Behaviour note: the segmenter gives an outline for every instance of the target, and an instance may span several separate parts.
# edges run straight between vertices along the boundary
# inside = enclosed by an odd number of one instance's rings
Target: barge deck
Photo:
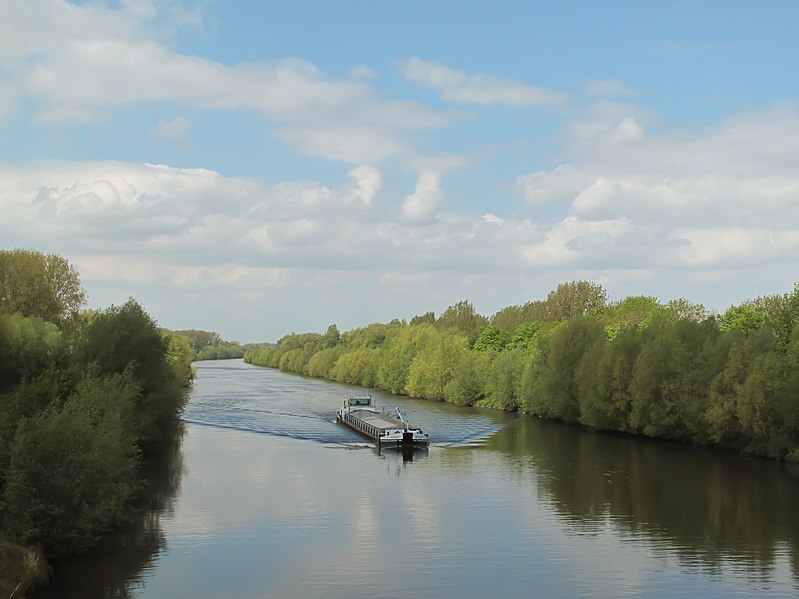
[[[419,428],[411,427],[405,419],[400,410],[396,408],[396,417],[379,410],[373,405],[372,398],[368,396],[349,397],[344,403],[343,407],[336,412],[336,421],[359,433],[375,442],[381,446],[429,446],[429,436]]]

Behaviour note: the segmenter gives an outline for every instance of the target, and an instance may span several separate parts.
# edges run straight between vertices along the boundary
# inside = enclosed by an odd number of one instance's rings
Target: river
[[[239,361],[196,362],[198,376],[184,416],[185,430],[163,462],[149,465],[149,509],[88,554],[56,565],[56,582],[36,598],[239,599],[292,598],[552,598],[680,597],[705,598],[799,597],[799,467],[672,443],[596,432],[528,417],[415,400],[372,391],[378,405],[401,407],[413,425],[421,426],[433,440],[430,449],[409,454],[378,450],[334,421],[334,411],[354,388],[246,365]]]

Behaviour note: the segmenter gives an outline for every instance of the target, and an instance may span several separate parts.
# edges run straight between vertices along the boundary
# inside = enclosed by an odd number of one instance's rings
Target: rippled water
[[[363,442],[363,437],[335,423],[335,413],[349,393],[370,392],[376,405],[391,410],[399,406],[413,426],[419,426],[429,433],[434,446],[461,445],[480,442],[500,430],[502,417],[494,412],[464,411],[448,404],[408,399],[358,387],[334,384],[325,381],[284,374],[277,370],[252,367],[239,362],[219,361],[199,364],[201,375],[196,382],[191,401],[183,417],[186,422],[329,443],[350,444]]]
[[[97,552],[57,566],[58,583],[43,597],[82,598],[351,598],[681,597],[702,598],[797,597],[799,554],[799,473],[792,467],[692,447],[592,432],[561,424],[374,393],[377,403],[399,407],[435,441],[429,450],[406,455],[378,450],[335,422],[332,415],[352,388],[227,361],[198,363],[199,376],[186,414],[187,432],[169,460],[154,469],[151,479],[156,503],[141,521],[109,538]]]

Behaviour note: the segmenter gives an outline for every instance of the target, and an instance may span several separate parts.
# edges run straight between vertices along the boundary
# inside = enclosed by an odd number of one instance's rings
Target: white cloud
[[[503,224],[507,221],[491,213],[487,213],[480,216],[486,223],[497,224]]]
[[[779,261],[790,256],[799,256],[799,231],[795,230],[780,231],[756,229],[746,229],[738,227],[721,227],[712,229],[677,229],[672,233],[673,238],[689,242],[680,246],[679,253],[683,262],[689,265],[704,268],[735,265],[752,267],[768,262]]]
[[[121,0],[120,3],[124,10],[142,20],[149,20],[154,18],[158,14],[158,10],[155,4],[152,0]]]
[[[500,76],[480,74],[471,75],[463,71],[448,68],[436,62],[422,60],[418,58],[411,58],[402,67],[402,71],[406,78],[413,82],[439,90],[442,98],[450,102],[468,104],[495,105],[504,105],[514,107],[521,107],[564,102],[569,98],[565,94],[508,80]]]
[[[799,104],[787,103],[730,116],[705,128],[684,127],[631,102],[637,91],[615,79],[585,81],[585,91],[600,101],[583,111],[578,101],[567,111],[549,111],[551,118],[568,119],[553,155],[530,111],[500,111],[491,115],[514,118],[511,132],[506,121],[481,122],[481,112],[434,108],[380,91],[376,70],[360,63],[334,77],[302,58],[224,63],[221,58],[185,53],[172,27],[203,28],[202,10],[148,0],[74,4],[61,0],[0,1],[0,113],[13,137],[26,128],[31,114],[41,125],[13,163],[0,163],[0,237],[5,245],[56,251],[75,261],[92,285],[127,286],[122,300],[144,287],[172,293],[178,316],[189,297],[204,305],[219,286],[219,306],[228,307],[231,296],[243,298],[260,311],[279,294],[285,310],[317,314],[322,300],[331,315],[389,287],[409,293],[395,303],[373,302],[354,318],[376,319],[378,308],[400,318],[413,294],[420,312],[464,298],[499,302],[496,307],[540,297],[564,279],[587,278],[620,285],[610,293],[657,293],[690,282],[703,294],[746,285],[746,296],[773,289],[740,284],[743,276],[772,284],[794,277],[799,267],[796,227],[799,216]],[[214,129],[203,120],[216,110],[256,119],[251,130],[268,132],[298,154],[343,162],[326,166],[320,181],[317,160],[304,160],[308,178],[274,182],[283,163],[300,168],[281,155],[264,158],[267,183],[256,177],[233,177],[208,169],[122,162],[24,161],[25,151],[78,156],[95,153],[76,138],[106,138],[120,131],[115,120],[132,112],[140,119],[150,107],[161,112],[150,112],[131,152],[165,161],[172,144],[144,146],[158,138],[178,140]],[[406,78],[459,105],[527,107],[566,101],[567,95],[493,74],[476,74],[414,57],[400,65]],[[47,124],[90,121],[99,125],[63,143],[71,128]],[[536,160],[514,180],[508,173],[521,155]],[[209,149],[198,164],[236,164],[234,154],[219,160]],[[493,148],[522,150],[501,165]],[[486,158],[498,160],[496,171],[481,167]],[[513,190],[522,201],[509,209],[507,202]],[[451,136],[430,133],[457,124]],[[398,169],[417,174],[410,184]]]
[[[435,216],[437,210],[443,199],[443,193],[440,185],[441,181],[440,173],[436,171],[426,171],[419,174],[414,192],[405,198],[402,208],[402,214],[404,219],[409,222],[416,223],[430,222]]]
[[[0,65],[9,69],[0,91],[0,116],[7,115],[20,98],[31,100],[38,124],[96,121],[118,107],[146,103],[168,102],[183,106],[211,109],[243,109],[263,114],[277,124],[276,133],[303,154],[360,164],[392,158],[412,159],[416,153],[406,139],[408,132],[446,126],[455,116],[414,102],[385,99],[370,84],[374,71],[364,66],[353,68],[348,79],[329,79],[311,62],[295,58],[269,63],[243,63],[231,66],[198,56],[181,54],[158,40],[151,22],[159,11],[173,15],[176,6],[163,7],[144,0],[130,1],[118,10],[95,4],[75,5],[59,0],[33,0],[23,3],[0,4]],[[180,17],[188,23],[198,16],[194,12]],[[166,122],[155,131],[169,133]],[[172,123],[173,135],[179,123]]]
[[[603,101],[598,104],[582,118],[570,124],[570,130],[576,149],[582,149],[588,152],[595,152],[598,146],[611,146],[622,145],[644,139],[646,126],[657,121],[654,115],[633,105]]]
[[[351,170],[349,173],[355,187],[355,193],[367,206],[371,204],[382,185],[382,179],[380,171],[372,166],[364,165]]]
[[[585,186],[589,180],[584,174],[567,164],[561,165],[550,171],[537,171],[531,174],[518,177],[515,183],[515,188],[525,200],[534,205],[545,205],[555,203],[569,203]]]
[[[572,206],[574,213],[591,218],[610,218],[623,216],[624,212],[623,198],[624,190],[619,181],[599,177],[593,184],[579,192],[575,198]]]
[[[567,218],[548,229],[543,240],[529,245],[524,249],[523,256],[527,264],[545,267],[552,267],[572,264],[582,261],[590,261],[591,255],[598,247],[605,248],[619,239],[631,229],[631,223],[625,219],[591,221],[572,217]]]
[[[156,286],[161,285],[179,288],[201,289],[211,287],[222,287],[226,288],[243,287],[257,288],[270,287],[285,287],[291,279],[287,270],[281,268],[253,267],[234,264],[223,264],[212,266],[188,266],[166,262],[155,257],[135,256],[119,254],[110,256],[106,255],[86,255],[76,260],[84,283],[101,282],[105,284],[112,283],[130,286]]]
[[[756,113],[737,115],[702,131],[674,131],[637,137],[633,143],[616,143],[612,138],[635,108],[627,111],[623,106],[603,104],[591,113],[596,117],[571,127],[572,160],[567,165],[518,177],[516,186],[533,211],[550,203],[568,215],[548,226],[546,241],[529,247],[526,256],[531,260],[545,259],[591,266],[604,259],[608,265],[636,268],[643,266],[700,269],[723,268],[735,270],[799,255],[795,230],[799,212],[799,105],[784,104]],[[595,244],[597,232],[577,233],[576,223],[628,223],[608,236],[606,243]]]

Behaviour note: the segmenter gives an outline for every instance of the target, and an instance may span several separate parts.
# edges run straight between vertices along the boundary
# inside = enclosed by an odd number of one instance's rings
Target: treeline
[[[244,346],[235,341],[224,341],[218,333],[206,331],[190,329],[191,330],[184,330],[170,331],[175,335],[185,338],[192,350],[192,361],[214,360],[242,358],[248,348],[255,348],[255,345]]]
[[[759,297],[716,315],[684,299],[663,303],[652,297],[638,296],[611,303],[601,285],[580,281],[560,285],[543,300],[506,308],[487,318],[479,315],[468,301],[459,302],[437,317],[431,311],[410,320],[371,325],[342,333],[332,324],[325,333],[287,334],[276,346],[246,352],[245,362],[411,396],[466,405],[482,405],[604,429],[724,447],[759,456],[799,462],[799,284],[788,294]]]
[[[62,257],[26,250],[0,251],[0,590],[8,596],[19,582],[26,584],[38,575],[19,566],[32,560],[32,555],[21,547],[34,547],[47,558],[84,551],[104,533],[126,521],[141,483],[140,464],[145,456],[159,451],[174,435],[192,377],[190,344],[181,336],[162,332],[154,321],[134,299],[102,311],[80,311],[85,299],[77,271]]]

